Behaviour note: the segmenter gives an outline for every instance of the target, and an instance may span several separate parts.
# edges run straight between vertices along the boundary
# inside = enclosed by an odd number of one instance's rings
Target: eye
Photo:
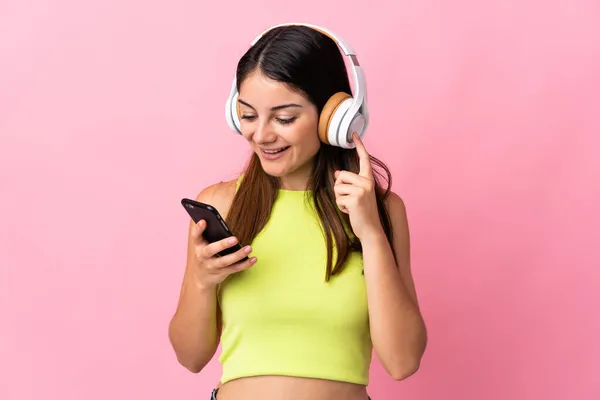
[[[251,121],[255,119],[256,117],[257,116],[249,115],[242,115],[241,118],[243,120],[247,120]]]
[[[290,124],[296,120],[296,117],[291,117],[293,118],[276,118],[277,121],[282,124],[287,125],[285,124]]]

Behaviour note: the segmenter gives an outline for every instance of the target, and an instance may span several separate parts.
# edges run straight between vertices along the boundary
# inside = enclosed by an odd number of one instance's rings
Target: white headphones
[[[326,103],[319,118],[318,134],[321,141],[331,145],[349,149],[356,147],[352,142],[352,135],[355,131],[362,140],[368,125],[368,112],[366,102],[366,83],[364,71],[360,65],[353,49],[349,44],[329,30],[318,26],[301,23],[284,23],[269,28],[255,38],[250,46],[254,46],[259,39],[269,31],[277,27],[298,25],[312,28],[326,35],[336,42],[344,54],[349,57],[353,74],[355,97],[348,93],[340,92],[333,95]],[[226,119],[229,126],[234,132],[241,134],[239,109],[237,100],[239,94],[237,90],[236,77],[234,77],[231,91],[226,103]]]

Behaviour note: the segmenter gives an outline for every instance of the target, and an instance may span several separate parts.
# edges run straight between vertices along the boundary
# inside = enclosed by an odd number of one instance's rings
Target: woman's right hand
[[[251,246],[246,246],[233,253],[221,257],[216,254],[237,244],[237,238],[233,237],[228,238],[212,243],[207,242],[203,237],[203,233],[206,228],[206,221],[201,220],[192,226],[191,237],[194,248],[193,255],[193,270],[196,278],[196,282],[200,287],[208,289],[214,288],[226,279],[231,274],[247,269],[256,262],[256,257],[249,257],[246,261],[239,262],[251,252]]]

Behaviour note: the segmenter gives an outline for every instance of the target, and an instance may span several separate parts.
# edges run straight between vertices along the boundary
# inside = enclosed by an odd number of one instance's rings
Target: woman
[[[326,102],[337,93],[352,93],[343,57],[335,41],[316,26],[288,25],[267,30],[239,61],[234,88],[239,125],[232,125],[247,140],[253,152],[246,169],[238,179],[211,185],[200,192],[196,200],[213,205],[224,217],[236,238],[210,244],[203,240],[204,221],[190,224],[187,263],[178,306],[170,324],[169,336],[180,364],[197,374],[212,358],[221,342],[223,375],[211,398],[221,400],[366,400],[370,360],[373,348],[387,371],[397,381],[416,373],[426,346],[426,329],[419,308],[410,268],[408,223],[402,199],[389,190],[390,174],[384,164],[368,154],[358,134],[348,135],[349,146],[330,145],[331,122],[322,118],[335,110]],[[237,243],[244,245],[241,250],[223,258],[214,254]],[[372,168],[372,163],[385,170],[388,186],[384,189],[379,181],[383,176]],[[361,123],[350,125],[361,131]]]

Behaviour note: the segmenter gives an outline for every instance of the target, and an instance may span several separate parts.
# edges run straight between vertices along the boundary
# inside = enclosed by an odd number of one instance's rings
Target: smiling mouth
[[[287,146],[276,150],[272,150],[260,149],[266,154],[277,154],[286,150],[291,146]]]

